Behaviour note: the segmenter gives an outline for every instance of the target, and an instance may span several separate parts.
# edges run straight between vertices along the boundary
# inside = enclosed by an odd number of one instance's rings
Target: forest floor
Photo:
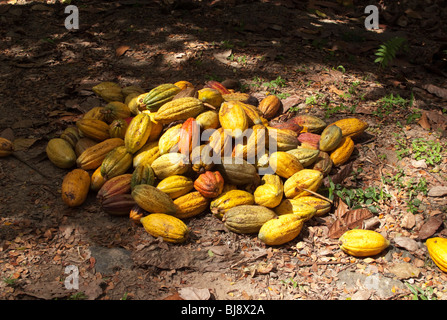
[[[447,17],[445,1],[417,1],[380,8],[380,30],[366,31],[364,7],[377,1],[355,1],[354,6],[343,6],[334,1],[263,0],[259,1],[180,1],[171,7],[162,4],[170,1],[72,1],[79,9],[79,29],[67,30],[64,25],[66,5],[49,1],[11,1],[0,1],[0,96],[0,135],[14,140],[16,155],[0,159],[0,300],[55,299],[132,300],[190,299],[243,300],[380,300],[447,299],[447,276],[430,259],[425,244],[427,237],[446,237],[447,151],[446,137],[447,115],[447,28],[443,23]],[[342,176],[337,168],[329,174],[338,181],[330,187],[341,199],[326,216],[309,219],[298,238],[279,247],[267,247],[254,235],[238,235],[227,231],[220,221],[207,212],[185,222],[191,230],[191,238],[182,245],[166,244],[152,237],[127,217],[113,217],[103,212],[93,193],[79,208],[68,208],[61,200],[61,182],[67,171],[53,166],[44,153],[48,140],[59,135],[92,107],[105,104],[90,88],[102,81],[114,81],[123,86],[137,85],[147,90],[164,83],[186,80],[202,86],[207,80],[238,79],[242,90],[260,98],[272,92],[283,99],[284,113],[316,115],[328,123],[342,118],[357,117],[370,124],[363,138],[356,141],[356,150]],[[337,217],[356,206],[368,207],[373,215],[368,228],[384,234],[392,243],[381,255],[365,258],[355,258],[341,252],[337,238],[330,237],[330,228]],[[388,66],[381,69],[374,54],[381,44],[394,37],[407,38],[406,46]],[[70,289],[64,280],[73,275],[73,267],[79,272],[79,288]]]

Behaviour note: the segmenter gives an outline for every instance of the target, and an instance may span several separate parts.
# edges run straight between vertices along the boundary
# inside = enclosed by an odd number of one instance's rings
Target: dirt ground
[[[210,1],[72,1],[79,9],[79,29],[67,30],[64,25],[66,5],[55,1],[11,1],[0,1],[0,79],[0,135],[14,140],[16,155],[0,159],[0,300],[65,299],[118,300],[202,299],[231,300],[380,300],[447,299],[447,277],[428,256],[424,241],[430,237],[446,237],[447,183],[446,133],[447,67],[447,7],[444,0],[402,1],[400,5],[379,1],[354,1],[354,6],[344,6],[334,1],[265,0],[257,1],[220,0]],[[338,179],[337,190],[372,190],[373,196],[353,196],[351,201],[375,207],[369,227],[390,239],[392,245],[380,255],[366,258],[354,258],[340,251],[337,238],[330,237],[331,225],[346,207],[339,203],[327,215],[307,221],[299,237],[283,246],[269,248],[252,235],[238,235],[227,231],[219,220],[206,213],[185,221],[192,232],[189,241],[180,245],[166,244],[152,237],[127,217],[112,217],[101,210],[93,193],[80,208],[68,208],[61,200],[60,187],[67,170],[56,168],[47,158],[45,150],[48,140],[59,135],[92,107],[105,104],[90,88],[101,81],[114,81],[123,86],[136,85],[148,90],[160,84],[185,80],[200,86],[209,80],[238,79],[242,89],[260,99],[270,93],[279,94],[287,115],[303,113],[319,116],[328,123],[338,119],[354,116],[365,120],[370,126],[358,141],[347,170],[333,169],[330,176]],[[380,45],[395,37],[407,38],[407,45],[387,67],[380,68],[374,54]],[[368,31],[364,28],[364,7],[375,3],[380,9],[380,30]],[[72,266],[79,272],[79,289],[65,282],[73,275]],[[425,142],[420,152],[414,141]]]

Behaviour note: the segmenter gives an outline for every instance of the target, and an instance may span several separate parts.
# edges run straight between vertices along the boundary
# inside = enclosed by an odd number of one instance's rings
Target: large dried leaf
[[[331,179],[334,184],[341,184],[345,179],[351,175],[353,166],[353,162],[349,162],[349,163],[345,165],[335,174],[331,176]]]
[[[442,224],[443,222],[442,217],[438,216],[432,216],[427,220],[421,228],[419,232],[418,238],[421,239],[426,239],[432,236],[439,228]]]
[[[351,229],[362,228],[364,220],[372,217],[373,215],[370,210],[364,208],[359,209],[349,210],[343,214],[337,218],[337,219],[329,228],[328,236],[331,238],[339,238],[342,234]]]

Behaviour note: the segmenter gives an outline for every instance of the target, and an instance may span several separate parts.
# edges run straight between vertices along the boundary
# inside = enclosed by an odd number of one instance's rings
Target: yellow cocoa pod
[[[191,165],[189,161],[189,157],[183,154],[179,153],[168,153],[162,155],[156,159],[152,162],[151,166],[155,174],[159,179],[163,179],[168,177],[172,175],[182,175],[190,169]]]
[[[253,194],[243,190],[234,189],[225,191],[225,184],[223,193],[216,198],[211,201],[210,206],[211,211],[213,215],[219,219],[222,219],[223,215],[231,208],[242,205],[251,205],[255,203]],[[228,187],[228,183],[226,188],[232,188]]]
[[[221,94],[218,90],[210,88],[204,88],[197,91],[197,98],[202,101],[202,102],[207,103],[215,107],[215,108],[219,108],[221,104],[224,100]]]
[[[331,159],[334,166],[339,166],[347,162],[354,150],[354,144],[353,140],[349,137],[344,137],[336,148],[335,150],[330,153],[330,159]]]
[[[375,231],[362,229],[352,229],[345,232],[339,239],[341,244],[340,247],[344,252],[350,255],[357,257],[364,257],[377,255],[388,247],[390,243],[389,241],[379,233]]]
[[[323,174],[319,171],[311,169],[304,169],[299,171],[286,180],[284,184],[284,189],[285,197],[290,199],[298,197],[311,195],[311,193],[303,189],[306,189],[311,191],[316,192],[321,185],[323,181]]]
[[[177,152],[178,150],[178,143],[179,143],[182,126],[182,124],[180,123],[166,130],[161,136],[158,142],[159,147],[159,151],[161,155],[172,152]]]
[[[220,126],[218,112],[212,110],[208,110],[203,112],[196,117],[196,122],[198,123],[202,130],[212,129],[216,129]]]
[[[304,220],[299,218],[299,216],[294,214],[284,214],[268,221],[263,224],[258,233],[258,238],[264,243],[268,245],[281,245],[290,241],[296,238],[300,233],[304,224]]]
[[[445,238],[438,237],[434,237],[426,240],[426,244],[428,252],[431,258],[435,263],[443,272],[447,272],[447,239]]]
[[[160,156],[159,147],[158,141],[153,141],[146,144],[134,154],[133,161],[133,167],[137,167],[139,165],[144,165],[146,164],[151,165],[154,160]]]
[[[256,204],[264,206],[269,208],[273,208],[279,205],[283,197],[283,183],[281,179],[278,175],[270,174],[265,174],[261,180],[261,185],[257,187],[254,193],[254,200]]]
[[[179,219],[171,215],[160,213],[152,213],[140,219],[140,221],[144,228],[146,232],[155,237],[161,237],[164,241],[172,243],[179,243],[184,242],[187,238],[189,230],[185,223]]]
[[[307,204],[298,201],[293,199],[284,199],[279,206],[274,209],[276,214],[279,215],[290,214],[294,214],[298,216],[302,220],[306,221],[310,219],[314,216],[316,212],[315,208]]]
[[[124,145],[123,139],[117,138],[111,138],[86,148],[76,160],[77,166],[85,170],[94,170],[101,166],[102,163],[107,154],[116,147]]]
[[[90,186],[90,177],[87,171],[78,168],[73,170],[66,174],[62,182],[61,190],[61,194],[63,202],[67,205],[71,207],[75,207],[79,206],[84,203],[87,197]]]
[[[232,137],[237,138],[241,137],[244,131],[249,127],[249,123],[247,115],[244,109],[238,101],[225,101],[221,106],[219,110],[219,121],[223,129],[229,133]]]
[[[180,175],[172,175],[162,180],[158,183],[157,188],[167,194],[173,199],[177,198],[186,194],[191,191],[194,187],[194,181],[187,177]]]
[[[152,123],[151,119],[148,115],[144,113],[140,113],[133,118],[130,123],[126,131],[124,140],[127,151],[132,154],[136,153],[140,149],[146,144],[150,135],[152,127]]]
[[[301,196],[303,197],[298,197],[293,200],[298,203],[303,203],[311,206],[315,208],[316,209],[315,216],[321,216],[325,214],[330,211],[332,205],[329,201],[319,198],[315,196]]]
[[[287,179],[297,172],[303,170],[304,168],[300,161],[296,158],[293,154],[282,151],[278,151],[271,154],[269,158],[269,164],[272,169],[279,176]]]
[[[175,213],[176,209],[172,199],[167,194],[160,190],[148,184],[139,184],[134,187],[131,194],[136,203],[142,208],[147,211],[153,213],[164,213],[171,214]]]
[[[191,218],[192,217],[200,214],[208,209],[209,203],[209,199],[203,196],[199,191],[193,191],[181,196],[174,200],[174,203],[176,207],[176,211],[173,215],[178,218],[181,219]]]
[[[329,126],[335,125],[339,127],[341,129],[343,137],[348,137],[355,138],[362,134],[368,127],[368,123],[364,121],[354,117],[350,117],[352,118],[347,118],[341,119],[330,124]]]

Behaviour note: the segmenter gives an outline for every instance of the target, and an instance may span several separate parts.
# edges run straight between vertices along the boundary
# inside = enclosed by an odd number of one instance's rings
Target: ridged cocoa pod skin
[[[119,176],[118,176],[106,181],[103,185],[99,190],[97,194],[97,198],[101,202],[110,197],[119,194],[123,194],[130,193],[131,189],[131,184],[132,174],[124,174]]]
[[[214,198],[218,196],[222,193],[224,185],[224,180],[222,176],[219,171],[207,171],[201,174],[200,174],[198,178],[194,181],[194,188],[199,192],[206,198]]]
[[[258,106],[258,108],[266,119],[269,120],[273,118],[278,112],[280,109],[282,105],[281,101],[277,96],[273,95],[270,95],[261,100],[261,101]]]
[[[175,199],[174,203],[176,207],[176,212],[172,215],[180,219],[184,219],[199,215],[208,209],[209,205],[210,199],[203,196],[200,192],[196,191],[192,191],[184,195]]]
[[[104,200],[101,204],[102,209],[107,213],[113,216],[125,216],[129,215],[131,210],[137,204],[133,198],[130,194],[118,194]]]
[[[162,213],[173,214],[176,212],[176,208],[172,199],[167,194],[160,190],[155,187],[146,184],[136,185],[132,191],[132,195],[137,204],[145,210],[152,213]]]
[[[110,138],[85,149],[82,153],[76,160],[77,166],[85,170],[95,170],[101,166],[102,162],[106,156],[108,152],[119,146],[124,145],[124,141],[119,138]]]
[[[262,206],[256,205],[243,205],[241,206],[233,207],[226,212],[221,220],[225,223],[224,224],[229,230],[233,232],[242,234],[251,233],[257,233],[263,224],[269,220],[277,218],[275,212],[268,208]]]
[[[76,163],[76,155],[70,143],[65,140],[61,138],[54,138],[49,140],[46,149],[46,153],[50,161],[56,166],[60,168],[67,169],[73,167]]]
[[[1,138],[0,136],[0,157],[5,157],[10,155],[13,151],[13,143],[9,140],[5,138]]]
[[[276,219],[272,219],[266,222],[260,229],[258,233],[258,238],[264,243],[268,245],[274,246],[281,245],[290,241],[297,237],[300,233],[304,224],[304,220],[299,218],[299,216],[294,214],[285,214],[280,216]]]
[[[90,177],[87,171],[80,169],[74,169],[65,175],[62,183],[61,190],[61,194],[63,202],[70,207],[77,207],[83,204],[87,197],[90,186]]]
[[[181,243],[187,240],[189,230],[185,223],[181,220],[171,215],[160,213],[154,213],[146,216],[140,219],[140,221],[146,231],[147,232],[154,237],[161,237],[165,242],[176,243]]]
[[[330,155],[330,159],[332,160],[334,166],[338,167],[347,162],[349,159],[354,150],[354,143],[351,137],[343,137],[341,141],[334,151],[332,151]]]
[[[324,177],[328,175],[332,169],[333,165],[332,159],[330,157],[328,153],[321,151],[320,151],[312,167],[312,169],[317,170],[323,173]]]
[[[447,273],[447,240],[446,238],[438,237],[434,237],[426,240],[426,244],[428,252],[430,256],[430,257],[435,263],[442,271]]]
[[[354,139],[361,135],[368,127],[368,123],[360,119],[354,117],[348,118],[341,119],[327,126],[337,125],[342,131],[343,138],[344,137],[350,137]]]
[[[334,150],[338,146],[341,141],[342,137],[342,132],[341,130],[338,126],[334,125],[332,126],[326,127],[321,134],[319,144],[319,150],[326,152],[329,152]]]
[[[81,119],[76,122],[76,125],[79,131],[83,136],[94,140],[99,142],[110,138],[109,129],[109,124],[104,121],[99,120],[95,119]]]

